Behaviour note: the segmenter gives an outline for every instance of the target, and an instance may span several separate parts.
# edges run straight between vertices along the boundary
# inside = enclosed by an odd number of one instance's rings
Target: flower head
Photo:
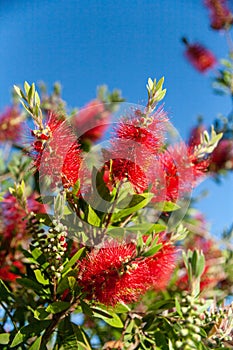
[[[151,153],[154,154],[158,153],[163,144],[164,140],[164,135],[166,127],[167,117],[165,112],[160,107],[155,113],[150,116],[144,115],[140,110],[136,110],[133,116],[129,118],[122,119],[115,130],[115,134],[117,138],[125,140],[130,140],[141,146],[145,147],[146,150]]]
[[[17,141],[19,140],[22,133],[22,122],[23,120],[18,109],[14,106],[6,109],[6,111],[0,115],[0,142],[9,141]]]
[[[25,246],[27,238],[26,231],[26,227],[27,223],[25,219],[28,212],[42,213],[46,212],[44,206],[38,202],[35,198],[35,194],[29,196],[27,200],[26,207],[28,208],[22,208],[15,197],[8,193],[5,197],[1,203],[0,210],[0,223],[1,221],[0,230],[0,278],[7,281],[14,281],[18,276],[19,278],[19,273],[24,271],[24,267],[20,260],[22,258],[21,254],[19,250],[19,246]]]
[[[216,59],[212,52],[207,49],[199,43],[189,44],[186,39],[183,39],[186,45],[185,55],[191,64],[199,71],[203,73],[210,69],[214,67],[216,63]]]
[[[68,188],[74,186],[79,177],[79,172],[81,161],[81,154],[78,142],[70,127],[63,118],[59,118],[56,114],[50,112],[48,121],[43,131],[33,131],[33,135],[37,138],[33,145],[33,152],[34,162],[42,177],[47,177],[50,181],[52,187],[62,182],[64,188]]]
[[[183,197],[190,194],[193,188],[196,184],[197,179],[201,177],[206,170],[206,161],[197,160],[193,153],[192,148],[187,147],[184,143],[180,143],[173,146],[169,146],[164,152],[159,155],[157,163],[159,163],[161,168],[160,172],[160,176],[158,176],[159,173],[156,174],[156,186],[152,186],[152,190],[155,194],[154,201],[160,201],[164,200],[175,202]],[[159,197],[162,192],[164,198]]]
[[[106,152],[104,156],[106,160],[105,166],[108,177],[105,177],[109,186],[110,187],[118,182],[128,181],[132,186],[136,193],[143,193],[154,179],[152,169],[155,165],[156,157],[161,151],[164,140],[164,136],[167,118],[165,113],[161,108],[158,111],[151,115],[145,115],[137,109],[132,116],[123,118],[115,129],[111,143],[111,147]]]
[[[233,15],[228,7],[227,2],[226,0],[205,0],[204,2],[207,8],[209,9],[211,21],[211,27],[216,30],[226,29],[232,25],[233,21]]]
[[[161,290],[167,285],[174,267],[175,255],[175,251],[174,247],[167,243],[163,242],[162,248],[153,256],[147,258],[141,257],[137,257],[136,252],[136,247],[133,243],[116,245],[110,243],[106,246],[98,250],[94,248],[79,264],[79,274],[78,279],[88,299],[95,300],[107,305],[114,305],[118,302],[122,302],[129,303],[138,300],[141,295],[149,289],[153,287],[157,290]]]
[[[214,172],[215,173],[221,170],[232,170],[233,168],[233,140],[229,139],[222,139],[212,153],[210,161],[210,171]]]
[[[79,110],[77,114],[72,118],[72,124],[79,137],[80,141],[88,141],[95,142],[101,138],[108,127],[110,116],[110,111],[106,110],[105,106],[103,102],[99,100],[94,100],[89,102],[86,106]]]
[[[45,211],[45,207],[35,199],[35,194],[30,195],[27,200],[27,209],[22,207],[14,196],[8,193],[2,201],[1,203],[0,210],[1,210],[0,215],[2,224],[0,230],[2,240],[2,244],[7,244],[8,246],[13,239],[14,245],[24,238],[25,234],[26,222],[24,219],[27,215],[27,212],[44,213]]]

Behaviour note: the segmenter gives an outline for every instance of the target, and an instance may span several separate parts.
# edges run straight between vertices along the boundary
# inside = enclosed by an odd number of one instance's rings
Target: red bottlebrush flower
[[[209,10],[210,12],[211,23],[211,27],[216,30],[227,29],[232,25],[233,21],[233,15],[228,7],[227,2],[226,0],[205,0],[204,3]]]
[[[35,194],[31,195],[27,200],[27,209],[21,207],[16,198],[11,195],[12,194],[7,194],[3,200],[0,205],[0,276],[3,280],[10,281],[15,281],[19,274],[24,272],[24,267],[20,260],[22,258],[20,253],[18,249],[19,246],[25,246],[26,240],[27,239],[26,232],[26,220],[27,212],[44,213],[45,209],[43,205],[35,200]]]
[[[2,225],[0,231],[2,238],[2,244],[9,246],[13,238],[14,240],[14,244],[19,241],[23,239],[25,235],[26,222],[24,220],[27,214],[25,209],[21,207],[16,198],[10,194],[7,194],[1,203],[0,210],[1,208]],[[27,198],[27,209],[30,213],[32,211],[36,213],[44,213],[45,209],[43,205],[35,200],[35,193]]]
[[[132,118],[126,119],[121,121],[115,131],[116,137],[125,140],[130,140],[141,146],[144,146],[146,150],[152,154],[156,154],[163,145],[164,137],[164,131],[165,133],[167,119],[166,114],[162,109],[160,109],[149,117],[144,116],[140,110],[136,110],[135,114]]]
[[[52,188],[61,182],[64,188],[68,188],[74,186],[79,177],[79,173],[81,161],[81,154],[78,143],[74,134],[73,133],[71,128],[64,119],[60,119],[54,113],[50,113],[47,124],[42,132],[33,131],[33,135],[37,138],[33,145],[35,164],[36,167],[39,171],[41,176],[49,179]]]
[[[107,305],[114,305],[118,302],[130,303],[139,299],[139,297],[149,289],[153,287],[159,290],[163,289],[166,285],[174,268],[175,252],[174,247],[164,242],[162,249],[153,256],[146,258],[136,257],[136,247],[132,242],[130,244],[113,245],[109,245],[98,250],[94,250],[87,255],[79,264],[79,283],[82,287],[88,299],[95,300]]]
[[[110,189],[118,182],[129,181],[134,189],[137,193],[143,193],[154,179],[152,168],[155,166],[156,156],[161,150],[163,144],[167,118],[165,112],[161,109],[150,116],[145,116],[141,111],[136,110],[131,118],[129,117],[121,120],[117,127],[115,129],[115,133],[111,143],[111,148],[103,155],[106,161],[105,168],[107,176],[104,177]]]
[[[192,191],[193,185],[193,169],[191,161],[189,155],[188,150],[185,144],[180,144],[173,147],[171,146],[164,152],[159,155],[158,161],[162,170],[161,172],[161,177],[157,177],[157,186],[153,186],[152,189],[153,193],[155,193],[155,197],[153,201],[160,201],[165,200],[175,202],[183,196],[187,195]],[[160,198],[160,193],[163,193],[163,198]]]
[[[104,179],[110,191],[111,191],[118,182],[122,182],[129,181],[136,193],[143,193],[148,187],[148,183],[145,172],[143,171],[142,167],[135,163],[129,160],[122,158],[117,158],[105,163],[105,172]]]
[[[160,202],[165,200],[174,202],[189,195],[199,179],[207,172],[209,165],[209,159],[198,159],[195,155],[193,147],[187,147],[183,142],[174,146],[170,146],[165,152],[159,154],[157,161],[152,169],[155,175],[151,191],[155,194],[155,196],[152,201],[155,202]]]
[[[220,140],[219,144],[217,146],[214,150],[211,156],[210,161],[210,171],[216,173],[221,170],[233,170],[233,140],[227,139],[223,139],[225,140]]]
[[[108,124],[110,120],[110,113],[105,107],[104,103],[98,100],[93,100],[80,110],[72,119],[72,124],[74,128],[77,133],[80,140],[83,141],[88,141],[95,142],[101,138],[108,127]]]
[[[196,157],[195,153],[193,147],[189,148],[189,156],[190,160],[193,170],[194,181],[194,185],[196,185],[198,180],[199,180],[204,177],[209,170],[210,160],[209,156],[206,158],[202,158],[200,159]]]
[[[19,273],[24,273],[25,271],[24,265],[19,261],[16,261],[14,256],[12,254],[8,254],[5,259],[2,259],[1,255],[0,258],[0,278],[5,281],[9,282],[13,282],[18,278],[20,277]]]
[[[0,269],[0,278],[4,281],[13,282],[17,279],[16,278],[20,277],[20,276],[10,271],[10,267],[9,265],[7,266],[1,266]]]
[[[23,120],[18,109],[17,108],[13,106],[6,109],[6,111],[0,115],[0,142],[11,141],[18,141],[20,138],[22,131],[22,122]]]
[[[205,47],[198,43],[190,44],[184,38],[183,42],[184,41],[186,45],[185,55],[189,61],[197,70],[201,72],[205,72],[210,69],[214,67],[216,63],[217,62],[215,57],[212,52],[206,49]]]

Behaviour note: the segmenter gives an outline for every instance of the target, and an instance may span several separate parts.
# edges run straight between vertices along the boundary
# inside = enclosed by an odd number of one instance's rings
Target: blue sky
[[[106,0],[20,0],[0,0],[0,105],[1,109],[9,103],[10,93],[13,84],[22,84],[26,80],[30,82],[44,81],[50,89],[54,81],[60,81],[63,87],[63,96],[70,107],[81,106],[95,96],[96,86],[106,83],[110,89],[119,88],[128,102],[143,104],[146,99],[145,84],[149,76],[159,78],[165,75],[165,86],[167,90],[165,105],[173,124],[181,134],[183,138],[187,137],[189,129],[195,122],[198,115],[203,115],[208,125],[220,112],[226,114],[231,110],[230,98],[215,96],[210,90],[211,82],[210,75],[204,76],[195,71],[183,58],[183,47],[180,40],[185,34],[191,41],[199,41],[208,46],[219,58],[226,55],[226,44],[222,34],[209,29],[209,24],[207,10],[203,7],[202,0],[164,0],[160,1]],[[212,193],[200,205],[212,223],[213,231],[215,235],[225,223],[230,225],[233,211],[233,183],[231,174],[221,187],[209,181],[201,185],[200,189],[208,187]]]

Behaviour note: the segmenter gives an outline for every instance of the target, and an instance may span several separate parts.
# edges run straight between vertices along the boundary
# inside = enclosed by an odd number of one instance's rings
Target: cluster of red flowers
[[[217,62],[215,57],[211,51],[207,49],[202,45],[198,43],[189,44],[186,39],[183,39],[183,43],[184,42],[186,46],[185,55],[191,64],[199,71],[203,73],[210,69],[214,67],[216,63]]]
[[[115,129],[115,133],[111,143],[111,149],[107,150],[104,168],[105,169],[104,178],[110,190],[115,187],[117,183],[127,181],[131,184],[136,193],[143,193],[151,185],[151,190],[155,195],[153,201],[158,202],[166,200],[171,201],[175,201],[179,198],[190,192],[197,179],[207,170],[208,165],[206,161],[196,159],[193,147],[188,148],[183,144],[171,147],[164,151],[164,141],[167,119],[165,112],[161,109],[148,117],[138,110],[128,118],[123,118]],[[82,174],[80,170],[82,156],[79,144],[73,132],[64,119],[59,117],[53,113],[50,113],[48,120],[43,130],[34,130],[33,134],[36,140],[33,144],[35,164],[41,175],[49,178],[52,185],[58,184],[60,180],[64,188],[73,187]]]
[[[213,53],[209,50],[199,43],[190,44],[185,37],[182,40],[185,45],[186,45],[185,54],[186,57],[189,61],[199,72],[203,73],[212,68],[216,65],[217,61]],[[204,0],[205,5],[207,6],[210,12],[211,22],[211,27],[216,30],[227,29],[233,24],[233,15],[227,5],[227,0]]]
[[[27,211],[30,212],[32,211],[36,213],[44,213],[45,209],[43,205],[36,201],[34,194],[28,197],[27,202],[27,208],[22,208],[15,197],[8,193],[5,197],[1,203],[0,212],[0,219],[1,223],[0,230],[0,238],[1,236],[0,245],[0,277],[4,280],[13,281],[18,277],[17,272],[18,270],[18,273],[23,271],[23,265],[20,261],[21,255],[19,247],[24,245],[27,241],[26,230],[26,221]]]
[[[163,150],[164,142],[164,134],[166,129],[167,121],[166,115],[161,109],[150,117],[142,116],[137,110],[130,119],[123,119],[119,124],[115,131],[115,137],[113,137],[111,149],[106,153],[106,157],[111,158],[110,162],[106,160],[105,169],[106,173],[104,178],[110,190],[114,187],[117,182],[129,181],[134,189],[138,193],[143,193],[146,189],[151,188],[151,192],[155,194],[152,202],[158,202],[166,200],[171,201],[175,201],[186,194],[190,193],[197,180],[207,171],[208,166],[208,162],[205,158],[200,160],[195,157],[194,147],[187,147],[183,144],[168,147],[167,150]]]
[[[221,140],[216,148],[213,152],[211,156],[210,169],[212,172],[216,173],[222,170],[233,170],[233,140],[229,139],[225,139]]]
[[[19,140],[22,133],[22,118],[19,111],[16,107],[13,106],[6,109],[6,111],[0,115],[0,142],[11,141],[17,141]]]
[[[150,257],[136,257],[136,247],[133,243],[127,244],[119,244],[115,242],[110,243],[104,247],[99,249],[93,249],[86,257],[82,259],[78,266],[79,270],[78,280],[84,291],[87,299],[98,301],[107,305],[114,305],[119,302],[131,303],[137,300],[144,293],[152,287],[156,290],[161,290],[165,288],[169,280],[174,269],[175,253],[175,249],[171,244],[161,241],[162,245],[161,249],[154,255]]]
[[[78,112],[72,119],[71,122],[75,132],[76,132],[81,142],[95,142],[101,138],[108,127],[108,124],[110,120],[110,112],[104,107],[106,106],[102,101],[98,100],[93,100],[81,109]]]
[[[205,0],[204,2],[205,4],[208,8],[210,12],[211,22],[211,27],[216,30],[226,29],[233,24],[233,15],[230,10],[229,8],[226,0]]]

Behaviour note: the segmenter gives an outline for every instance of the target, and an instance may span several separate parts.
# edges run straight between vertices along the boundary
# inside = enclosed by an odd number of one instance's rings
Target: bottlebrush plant
[[[148,97],[146,106],[126,104],[119,91],[109,92],[106,87],[100,87],[96,98],[80,109],[69,110],[62,98],[60,86],[56,83],[50,96],[42,84],[37,91],[34,84],[25,82],[23,88],[15,86],[13,104],[0,114],[0,177],[1,181],[0,194],[0,348],[25,350],[106,349],[204,350],[233,348],[232,284],[233,280],[232,228],[223,232],[221,240],[211,236],[210,229],[202,213],[195,206],[190,192],[207,177],[218,180],[233,169],[233,139],[232,114],[215,120],[212,127],[205,127],[203,121],[193,128],[187,143],[182,141],[161,104],[165,96],[164,81],[149,78],[146,86]],[[218,64],[215,56],[198,44],[186,43],[186,57],[199,72],[209,71]],[[232,16],[224,1],[204,1],[211,13],[211,26],[216,30],[225,30],[229,39]],[[214,89],[232,95],[233,65],[231,52],[230,58],[222,61],[215,72]]]

